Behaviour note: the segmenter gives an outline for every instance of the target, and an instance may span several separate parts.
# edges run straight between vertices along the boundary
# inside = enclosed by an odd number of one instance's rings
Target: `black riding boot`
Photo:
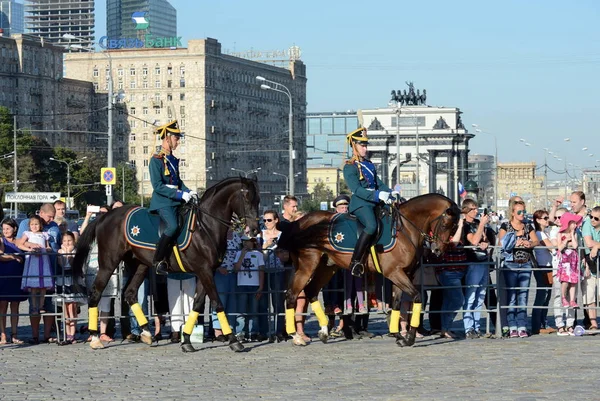
[[[373,237],[373,234],[369,234],[363,231],[357,241],[352,257],[350,264],[351,274],[357,277],[361,277],[364,272],[364,266],[363,261],[365,252],[369,246]]]
[[[153,265],[157,275],[168,275],[168,267],[167,256],[169,255],[172,239],[170,236],[163,234],[160,239],[157,245],[153,260]]]

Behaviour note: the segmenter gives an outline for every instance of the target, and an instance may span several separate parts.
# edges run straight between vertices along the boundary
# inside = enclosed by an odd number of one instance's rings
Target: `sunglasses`
[[[264,220],[263,218],[264,222],[272,222],[275,220],[273,219],[269,219],[265,218]]]
[[[596,221],[600,221],[600,217],[593,216],[589,216],[592,217],[590,218]]]
[[[527,211],[525,210],[519,210],[515,213],[517,213],[517,215],[523,215],[527,213]]]
[[[523,201],[515,201],[514,204],[517,205],[517,204],[519,205],[523,205],[526,203]]]
[[[540,218],[544,220],[549,220],[549,216],[545,216],[545,217]]]

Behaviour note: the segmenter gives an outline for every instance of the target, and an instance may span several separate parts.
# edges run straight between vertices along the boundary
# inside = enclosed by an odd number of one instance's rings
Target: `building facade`
[[[507,209],[510,197],[517,195],[521,197],[527,202],[528,210],[539,207],[543,207],[543,202],[541,198],[543,194],[543,177],[536,174],[537,167],[536,162],[517,162],[513,163],[498,163],[498,201],[499,209]]]
[[[307,141],[307,164],[308,168],[324,167],[334,167],[341,168],[348,157],[349,153],[349,147],[346,141],[346,135],[350,132],[358,128],[359,124],[356,112],[350,111],[345,112],[307,113],[307,131],[306,135]]]
[[[163,37],[177,37],[177,10],[166,0],[107,0],[106,24],[107,28],[107,36],[110,38],[141,38],[147,34]],[[133,20],[135,12],[139,22],[137,23]]]
[[[340,182],[343,177],[343,173],[341,167],[309,167],[307,170],[307,193],[313,193],[316,185],[321,183],[334,194],[334,197],[338,195],[340,191]]]
[[[470,154],[468,157],[468,179],[477,183],[479,190],[478,199],[482,205],[495,207],[496,202],[495,189],[495,165],[494,156],[488,155]]]
[[[9,36],[13,34],[20,34],[24,33],[24,8],[22,3],[18,3],[14,0],[0,0],[0,29],[2,32],[2,36]]]
[[[114,116],[115,151],[121,147],[125,159],[136,165],[141,194],[149,194],[151,190],[147,168],[149,159],[160,143],[154,134],[155,127],[177,118],[185,135],[176,153],[181,159],[181,175],[190,188],[205,188],[224,178],[239,175],[238,170],[249,172],[260,167],[258,176],[261,194],[271,198],[285,193],[285,180],[272,173],[277,172],[287,177],[288,167],[288,125],[289,103],[287,96],[271,90],[262,90],[255,76],[261,76],[289,87],[293,99],[294,171],[302,173],[295,180],[297,194],[306,193],[306,130],[305,126],[306,100],[306,69],[301,60],[290,60],[288,69],[223,54],[218,40],[208,38],[204,40],[188,40],[188,48],[120,50],[84,54],[68,53],[65,58],[66,71],[70,78],[91,81],[96,90],[106,96],[109,86],[108,75],[112,72],[114,94],[121,92]],[[94,130],[106,131],[105,118]]]
[[[33,36],[18,34],[8,38],[0,36],[0,105],[9,108],[13,114],[17,114],[17,129],[26,129],[31,131],[33,135],[46,139],[53,146],[67,146],[79,151],[89,150],[92,138],[89,132],[94,120],[94,114],[90,112],[97,101],[92,82],[63,78],[63,59],[64,48],[52,44]]]
[[[72,35],[78,38],[85,47],[94,42],[95,23],[94,4],[94,0],[25,0],[25,24],[26,32],[43,38],[53,43],[66,46],[70,44],[70,40],[63,37],[64,34]],[[85,49],[78,49],[82,51]]]

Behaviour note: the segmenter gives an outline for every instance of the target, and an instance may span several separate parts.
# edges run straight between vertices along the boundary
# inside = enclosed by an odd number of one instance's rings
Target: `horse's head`
[[[241,177],[239,178],[241,186],[239,189],[239,196],[233,196],[232,203],[233,210],[242,221],[243,224],[247,226],[250,232],[251,236],[256,236],[260,231],[258,209],[260,199],[258,186],[256,178],[251,179]]]
[[[430,228],[432,233],[430,248],[433,254],[438,257],[445,252],[449,244],[450,236],[455,232],[461,211],[457,205],[452,201],[448,199],[447,201],[451,203],[440,215],[433,220]]]

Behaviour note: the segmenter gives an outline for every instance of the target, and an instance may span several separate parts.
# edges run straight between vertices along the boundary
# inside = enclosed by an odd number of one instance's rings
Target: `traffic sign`
[[[61,196],[60,192],[9,192],[5,194],[5,203],[52,203],[60,198]]]
[[[105,188],[106,192],[106,196],[111,196],[112,194],[112,185],[106,185]]]
[[[106,185],[115,185],[116,183],[116,168],[101,168],[101,184]]]

